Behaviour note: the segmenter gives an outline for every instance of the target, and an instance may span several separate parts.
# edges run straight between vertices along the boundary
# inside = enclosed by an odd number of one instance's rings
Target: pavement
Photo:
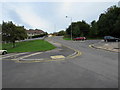
[[[13,60],[2,60],[2,87],[5,88],[106,88],[104,89],[111,88],[117,90],[118,86],[118,53],[113,52],[109,52],[105,50],[100,49],[96,49],[88,47],[88,46],[92,44],[102,42],[99,40],[87,40],[83,42],[79,41],[70,41],[62,40],[62,37],[50,37],[52,38],[47,38],[54,42],[53,43],[57,42],[56,46],[57,45],[60,46],[60,44],[66,47],[70,47],[70,48],[78,51],[82,53],[81,55],[75,56],[76,57],[60,60],[50,61],[46,62],[34,62],[28,63],[24,62],[22,63],[16,62]],[[34,55],[39,55],[43,54],[42,56],[44,57],[44,55],[43,53],[39,52],[34,52],[36,53],[23,53],[20,55],[24,54],[28,54],[23,56],[27,58],[28,58],[29,55],[32,54],[32,57],[29,57],[29,59],[33,59]],[[55,57],[53,57],[53,60],[54,60]],[[63,56],[59,56],[62,57],[63,59]],[[65,52],[64,49],[63,52]],[[111,89],[107,89],[109,90],[111,90]]]
[[[116,53],[120,52],[120,42],[108,42],[100,41],[100,42],[89,45],[89,46],[97,49],[101,49],[114,52],[118,52]]]

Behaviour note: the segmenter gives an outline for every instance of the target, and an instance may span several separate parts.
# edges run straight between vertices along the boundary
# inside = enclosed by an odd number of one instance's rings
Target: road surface
[[[85,42],[77,41],[70,41],[62,40],[62,37],[53,37],[49,39],[55,42],[57,42],[75,49],[80,51],[82,53],[81,55],[74,58],[71,58],[59,61],[40,62],[24,63],[17,63],[12,60],[3,60],[2,62],[3,82],[2,84],[3,88],[118,88],[118,53],[112,52],[107,51],[98,49],[90,48],[89,45],[91,44],[100,42],[100,40],[86,40]]]

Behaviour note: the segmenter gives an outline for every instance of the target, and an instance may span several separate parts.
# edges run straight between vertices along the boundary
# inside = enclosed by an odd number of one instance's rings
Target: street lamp
[[[71,41],[72,39],[72,17],[65,16],[67,17],[65,18],[70,18],[71,20]]]

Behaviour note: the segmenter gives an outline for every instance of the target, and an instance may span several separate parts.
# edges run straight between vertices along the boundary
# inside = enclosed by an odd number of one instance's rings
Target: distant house
[[[36,35],[40,35],[46,33],[42,30],[37,29],[33,30],[35,29],[28,29],[30,30],[26,30],[28,37],[31,37]]]

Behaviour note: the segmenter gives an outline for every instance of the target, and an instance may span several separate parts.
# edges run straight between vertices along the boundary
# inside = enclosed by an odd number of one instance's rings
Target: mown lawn
[[[95,38],[87,37],[87,40],[102,40],[104,38],[98,38],[100,37]],[[71,38],[65,37],[62,38],[65,40],[71,40]]]
[[[87,40],[102,40],[104,38],[98,37],[94,38],[90,37],[87,37]]]
[[[2,48],[2,43],[0,43],[0,51]]]
[[[2,45],[2,49],[7,49],[8,53],[19,52],[30,52],[43,51],[51,50],[57,48],[48,42],[43,40],[32,40],[32,41],[18,42],[16,43],[16,47],[14,48],[12,47],[12,43],[4,44]]]
[[[69,38],[63,37],[64,40],[71,40],[71,38]]]

